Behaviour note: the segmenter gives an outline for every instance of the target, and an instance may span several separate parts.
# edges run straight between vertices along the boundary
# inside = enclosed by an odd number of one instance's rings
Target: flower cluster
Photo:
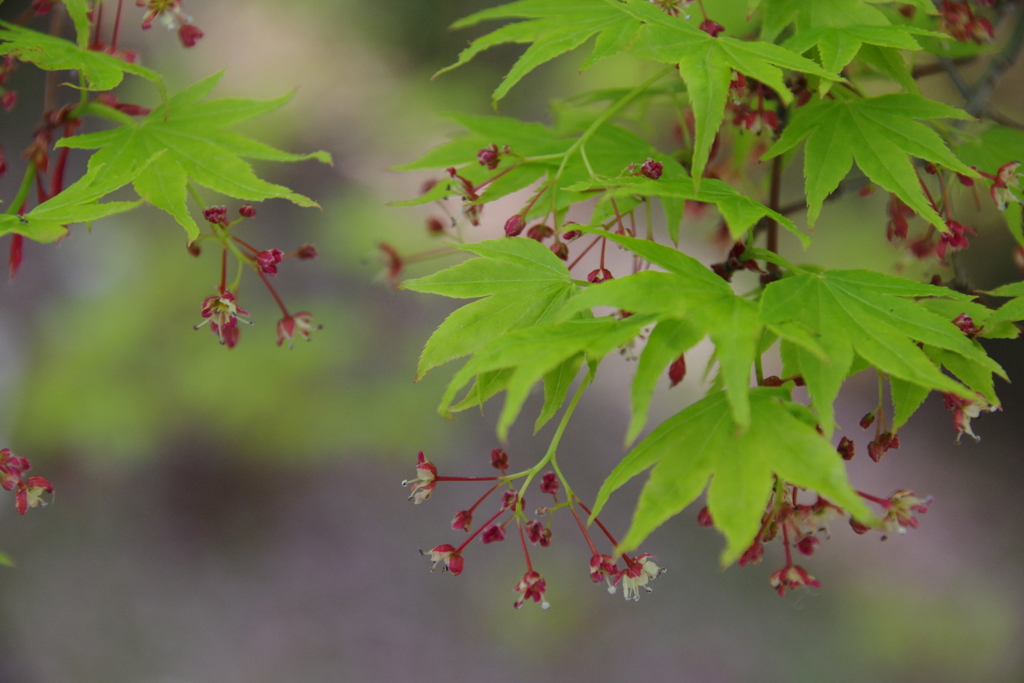
[[[764,545],[774,540],[781,540],[784,546],[785,564],[769,576],[769,585],[783,597],[787,590],[795,590],[804,587],[821,587],[820,583],[801,566],[794,563],[793,550],[806,557],[811,557],[821,542],[821,537],[828,538],[830,534],[829,522],[847,517],[846,512],[820,496],[811,504],[798,503],[798,496],[805,490],[779,481],[764,513],[761,526],[754,540],[738,561],[738,565],[759,564],[764,556]],[[904,533],[907,528],[915,528],[919,525],[913,513],[926,513],[931,499],[920,499],[908,490],[896,491],[888,500],[858,491],[860,496],[879,505],[882,509],[881,518],[875,528],[883,532],[882,541],[891,533]],[[698,526],[710,527],[714,524],[711,512],[705,506],[698,515]],[[863,534],[873,528],[850,517],[849,524],[856,533]],[[847,447],[852,456],[853,444],[844,438],[840,451]]]
[[[41,494],[45,493],[53,493],[53,487],[49,481],[41,476],[33,476],[23,479],[23,475],[31,466],[27,458],[14,455],[9,448],[0,449],[0,486],[5,490],[15,492],[15,505],[18,512],[23,515],[30,508],[47,505]]]
[[[213,206],[203,209],[203,215],[210,227],[210,234],[202,236],[189,245],[189,252],[196,256],[201,255],[200,242],[207,240],[219,241],[221,249],[221,277],[217,293],[204,299],[201,309],[203,320],[195,329],[209,323],[211,330],[222,344],[229,348],[236,347],[240,337],[239,320],[251,325],[248,311],[237,304],[238,278],[230,286],[227,282],[227,260],[229,252],[242,264],[253,268],[284,315],[277,323],[277,346],[287,341],[291,347],[296,336],[308,340],[313,330],[321,328],[312,323],[312,314],[306,312],[290,313],[268,278],[278,275],[278,265],[286,258],[305,260],[316,258],[318,254],[313,245],[304,245],[294,252],[286,253],[277,248],[259,250],[231,233],[232,227],[241,220],[256,217],[256,209],[247,203],[238,209],[238,218],[231,220],[226,206]]]
[[[456,512],[451,525],[453,530],[466,532],[470,535],[459,545],[441,544],[422,554],[430,557],[432,571],[438,567],[457,576],[465,569],[464,552],[478,536],[483,544],[499,543],[505,540],[507,527],[514,522],[526,566],[524,576],[513,588],[520,595],[513,605],[518,609],[528,602],[539,603],[544,610],[550,606],[546,598],[547,584],[543,577],[534,567],[528,545],[550,547],[553,537],[551,526],[553,515],[557,510],[569,509],[591,553],[587,573],[594,583],[605,581],[610,593],[615,593],[621,583],[625,599],[638,600],[641,590],[651,592],[649,583],[665,572],[650,554],[637,555],[619,554],[624,565],[621,569],[612,554],[601,554],[576,508],[590,516],[590,510],[569,491],[566,500],[561,500],[559,495],[562,485],[559,475],[548,471],[540,477],[539,490],[542,495],[551,496],[552,505],[536,509],[536,514],[544,519],[527,519],[523,492],[537,470],[508,476],[509,456],[503,449],[494,449],[490,455],[491,466],[500,471],[500,476],[472,477],[439,476],[436,466],[427,460],[423,452],[418,453],[415,479],[403,481],[403,486],[411,486],[410,500],[418,504],[428,499],[440,482],[495,482],[471,507]],[[474,512],[501,487],[507,487],[496,510],[476,531],[472,531]],[[614,549],[619,545],[601,521],[595,517],[594,522]],[[524,476],[527,480],[518,491],[513,483]]]
[[[778,130],[780,123],[777,112],[764,106],[766,98],[777,102],[778,98],[775,92],[758,81],[748,80],[743,73],[734,72],[729,91],[730,100],[726,108],[732,113],[732,125],[756,134],[764,130],[774,133]]]

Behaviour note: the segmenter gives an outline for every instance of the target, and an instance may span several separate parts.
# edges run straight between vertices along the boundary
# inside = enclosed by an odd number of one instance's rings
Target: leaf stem
[[[18,213],[24,205],[31,189],[32,183],[36,175],[36,164],[31,160],[28,164],[17,194],[4,213],[10,215]]]
[[[553,462],[556,451],[565,429],[584,391],[592,380],[593,372],[588,372],[583,379],[562,418],[545,455],[535,466],[530,469],[520,489],[520,495],[525,492],[532,480],[549,462]]]

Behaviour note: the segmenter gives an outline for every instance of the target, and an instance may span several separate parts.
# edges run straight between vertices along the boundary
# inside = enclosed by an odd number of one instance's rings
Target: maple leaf
[[[836,189],[856,159],[858,167],[875,183],[898,196],[916,212],[944,232],[948,231],[945,222],[922,192],[920,181],[909,155],[921,158],[970,177],[980,177],[951,153],[937,133],[914,119],[953,118],[968,120],[973,118],[961,110],[911,94],[890,94],[877,97],[846,100],[837,98],[810,104],[799,109],[779,139],[761,159],[770,159],[790,150],[806,137],[804,168],[808,209],[808,224],[813,226],[819,214],[825,198]]]
[[[65,225],[82,222],[87,223],[97,219],[126,211],[138,206],[140,202],[110,202],[101,204],[97,201],[117,188],[98,181],[97,176],[103,167],[99,166],[59,193],[21,216],[8,213],[0,214],[0,234],[16,233],[42,243],[55,241],[69,234]]]
[[[506,25],[474,41],[460,54],[457,62],[438,71],[434,77],[462,65],[484,50],[503,43],[532,43],[512,67],[492,95],[495,105],[528,73],[547,61],[578,47],[594,35],[598,36],[593,52],[581,68],[585,68],[628,47],[636,25],[632,22],[624,21],[623,15],[601,0],[520,0],[515,2],[475,13],[453,24],[452,29],[468,28],[486,20],[514,18],[522,18],[527,20]]]
[[[1002,368],[948,319],[933,312],[909,298],[918,297],[970,298],[947,289],[872,272],[859,270],[841,271],[837,270],[818,274],[806,273],[774,282],[766,286],[761,302],[761,320],[767,322],[796,321],[811,329],[828,357],[824,360],[789,340],[783,340],[781,349],[787,374],[802,374],[826,436],[830,435],[834,427],[833,403],[857,356],[890,376],[925,387],[972,398],[974,393],[943,373],[919,346],[919,342],[957,354],[980,369],[1006,376]]]
[[[318,206],[315,202],[284,187],[261,180],[243,158],[294,161],[311,158],[330,164],[330,155],[324,152],[301,155],[289,154],[231,131],[227,127],[279,107],[289,99],[290,95],[268,101],[228,98],[201,102],[221,78],[221,72],[202,80],[170,98],[168,104],[156,108],[142,120],[138,121],[98,104],[89,105],[97,112],[103,112],[123,124],[110,130],[62,138],[55,146],[98,150],[89,159],[89,169],[103,166],[96,181],[114,186],[131,182],[141,198],[170,214],[186,231],[190,241],[199,236],[199,229],[189,212],[186,201],[188,183],[193,182],[222,194],[242,200],[259,201],[270,198],[285,198],[301,206]]]
[[[159,74],[142,66],[124,61],[104,52],[89,50],[82,44],[76,44],[70,41],[5,22],[0,22],[0,55],[10,56],[35,65],[41,69],[51,71],[76,70],[82,74],[87,82],[86,89],[100,91],[111,90],[121,83],[125,72],[148,79],[157,84],[162,93],[163,81]]]
[[[715,352],[727,390],[730,405],[737,424],[744,426],[749,423],[749,403],[747,397],[756,343],[761,327],[754,304],[737,296],[726,282],[697,260],[676,250],[648,241],[588,228],[584,231],[600,235],[625,247],[652,263],[664,268],[669,272],[646,271],[590,286],[567,302],[559,315],[563,318],[594,306],[611,306],[637,314],[652,316],[654,320],[678,319],[690,321],[716,344]],[[634,402],[634,415],[629,438],[634,438],[645,422],[646,402],[642,399]],[[646,391],[646,385],[642,385],[636,392]]]
[[[740,557],[757,533],[777,477],[796,486],[815,490],[818,494],[846,510],[863,523],[872,523],[875,519],[848,482],[843,462],[827,439],[816,432],[815,418],[806,407],[791,401],[788,389],[759,387],[750,391],[750,426],[742,432],[727,408],[728,400],[724,392],[714,392],[662,423],[627,455],[612,472],[599,491],[591,517],[596,517],[612,493],[646,469],[654,466],[640,496],[630,529],[618,548],[619,553],[635,549],[655,528],[690,505],[707,486],[708,509],[728,542],[720,561],[725,567]]]
[[[826,27],[798,32],[782,45],[801,55],[816,45],[821,64],[824,69],[837,74],[859,54],[864,44],[900,50],[920,50],[921,46],[909,32],[894,26],[844,26],[840,27]],[[823,80],[819,87],[819,92],[827,92],[832,82]]]

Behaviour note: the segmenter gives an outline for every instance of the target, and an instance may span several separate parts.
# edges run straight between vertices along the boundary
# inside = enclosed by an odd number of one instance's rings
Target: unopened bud
[[[239,208],[239,213],[242,217],[249,218],[255,217],[256,211],[254,207],[249,204],[245,204]]]
[[[308,260],[317,258],[318,253],[315,247],[310,244],[300,246],[296,253],[297,257],[301,260]]]
[[[515,214],[507,220],[504,226],[504,232],[507,237],[517,237],[525,228],[526,222],[522,215],[518,214]]]

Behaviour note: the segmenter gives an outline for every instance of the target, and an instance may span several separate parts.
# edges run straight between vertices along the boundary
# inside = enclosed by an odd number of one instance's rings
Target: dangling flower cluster
[[[410,497],[416,504],[427,500],[440,482],[495,482],[472,506],[456,513],[451,525],[454,530],[470,533],[460,545],[441,544],[422,554],[430,558],[433,570],[438,567],[455,575],[461,574],[465,566],[464,552],[478,536],[483,544],[499,543],[505,540],[507,527],[514,522],[526,564],[524,576],[513,588],[520,595],[513,605],[518,609],[531,600],[548,609],[546,580],[534,567],[528,544],[548,548],[552,541],[551,525],[554,512],[568,507],[592,553],[587,572],[593,583],[605,581],[611,594],[621,582],[625,599],[638,600],[641,590],[651,592],[649,583],[665,572],[650,554],[633,555],[620,554],[625,567],[620,569],[612,555],[600,553],[576,509],[578,507],[589,516],[591,511],[569,491],[567,500],[561,501],[559,495],[562,484],[556,472],[548,472],[542,475],[539,485],[541,495],[551,496],[552,505],[536,509],[536,514],[543,519],[527,519],[522,493],[532,477],[532,472],[508,475],[509,457],[502,448],[491,451],[491,466],[500,472],[500,476],[474,477],[439,476],[436,467],[420,452],[417,457],[416,479],[403,481],[403,486],[412,486]],[[496,511],[476,531],[472,531],[474,512],[502,486],[507,486]],[[595,518],[594,522],[614,549],[618,544],[600,520]],[[513,486],[513,482],[525,476],[527,481],[518,491]]]
[[[783,597],[787,590],[795,590],[804,587],[820,587],[821,583],[799,565],[795,564],[792,549],[806,557],[812,557],[822,539],[830,536],[829,523],[847,516],[846,512],[820,496],[811,504],[798,503],[798,495],[805,490],[778,480],[773,495],[766,508],[761,526],[752,543],[739,559],[738,565],[759,564],[764,556],[764,544],[781,538],[785,553],[785,565],[770,575],[768,584]],[[911,491],[897,491],[888,500],[857,491],[860,496],[881,506],[883,513],[877,529],[883,531],[882,541],[886,539],[889,533],[904,533],[906,528],[916,528],[918,523],[913,513],[925,513],[931,500],[918,499]],[[698,525],[704,527],[715,525],[711,513],[706,506],[698,515]],[[849,524],[857,534],[864,534],[872,528],[850,517]],[[853,443],[844,438],[839,449],[844,458],[849,459],[843,451],[848,450],[852,458]]]
[[[199,237],[189,245],[189,252],[196,256],[201,255],[200,242],[210,239],[221,244],[221,278],[216,293],[203,301],[201,314],[204,319],[195,329],[209,323],[211,331],[217,336],[221,344],[231,348],[237,345],[240,337],[239,320],[252,326],[248,311],[238,305],[236,298],[241,274],[241,269],[232,285],[227,284],[227,259],[230,251],[241,265],[247,265],[253,268],[284,315],[277,323],[277,345],[281,346],[286,341],[291,345],[296,336],[309,340],[312,330],[321,328],[312,324],[312,314],[306,312],[290,313],[268,278],[277,275],[279,265],[284,259],[295,258],[302,260],[315,259],[318,254],[313,245],[304,245],[294,252],[286,254],[279,249],[259,250],[232,234],[230,229],[240,220],[256,217],[256,210],[250,205],[244,205],[238,209],[239,217],[230,221],[226,206],[213,206],[203,209],[203,215],[210,227],[211,233]]]
[[[14,455],[9,448],[0,449],[0,486],[5,490],[15,492],[15,506],[19,514],[24,515],[29,508],[47,505],[42,496],[43,492],[53,494],[53,487],[48,480],[41,476],[33,476],[23,479],[23,475],[31,466],[27,458]]]

